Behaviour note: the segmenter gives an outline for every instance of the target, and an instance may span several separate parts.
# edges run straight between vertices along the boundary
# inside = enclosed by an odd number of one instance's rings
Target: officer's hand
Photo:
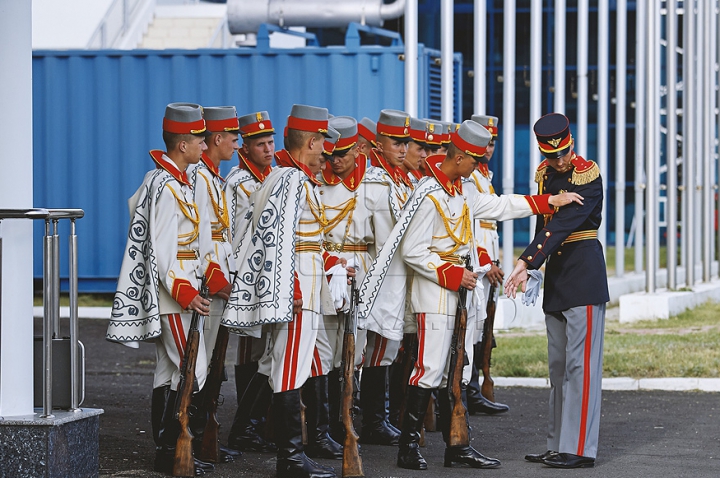
[[[232,292],[232,284],[229,283],[222,289],[215,294],[215,295],[224,300],[229,300],[230,293]]]
[[[486,277],[487,277],[491,285],[495,287],[501,285],[504,278],[504,273],[501,268],[493,263],[490,270],[486,273]]]
[[[582,201],[584,198],[578,194],[574,192],[567,192],[551,196],[548,201],[550,205],[556,207],[560,207],[564,206],[573,202],[583,205]]]
[[[294,299],[293,302],[293,314],[298,314],[300,313],[302,309],[303,301],[302,299]]]
[[[202,298],[198,293],[188,306],[187,310],[192,311],[197,311],[200,315],[207,316],[209,315],[210,304],[210,300]]]
[[[348,278],[356,277],[356,271],[354,268],[350,267],[349,267],[347,268],[346,269]],[[348,280],[348,284],[351,284],[351,280],[349,278]]]
[[[505,285],[504,291],[505,295],[514,299],[516,296],[518,286],[521,286],[521,290],[525,293],[528,278],[527,267],[527,263],[519,259],[516,265],[508,279]]]
[[[463,277],[460,285],[466,289],[471,290],[476,287],[477,283],[478,274],[467,269],[463,269]]]

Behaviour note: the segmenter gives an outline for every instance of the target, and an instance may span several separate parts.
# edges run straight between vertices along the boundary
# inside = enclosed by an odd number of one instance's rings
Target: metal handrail
[[[75,228],[75,220],[84,217],[84,211],[80,209],[61,209],[35,208],[33,209],[0,209],[0,222],[5,219],[18,219],[45,220],[45,234],[43,244],[43,304],[44,312],[43,335],[43,413],[40,418],[53,418],[52,409],[52,342],[59,334],[59,292],[60,288],[59,269],[59,248],[58,221],[64,219],[68,219],[72,222],[69,240],[69,271],[70,321],[71,411],[79,411],[79,400],[77,389],[80,377],[78,375],[79,358],[78,353],[78,308],[77,297],[78,293],[77,278],[77,239]],[[0,247],[0,264],[2,260],[2,251]],[[3,287],[0,281],[0,294]]]

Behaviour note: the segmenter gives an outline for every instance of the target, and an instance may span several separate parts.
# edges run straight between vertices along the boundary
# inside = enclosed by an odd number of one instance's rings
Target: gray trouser
[[[549,403],[547,446],[548,450],[595,458],[597,454],[601,400],[603,349],[604,340],[605,304],[574,307],[561,312],[546,313],[546,323],[548,342],[548,362],[551,387]]]

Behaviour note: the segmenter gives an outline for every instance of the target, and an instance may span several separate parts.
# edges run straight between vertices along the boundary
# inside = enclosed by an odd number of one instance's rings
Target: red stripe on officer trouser
[[[322,364],[319,352],[316,346],[314,349],[311,373],[312,378],[313,377],[323,376]]]
[[[251,362],[252,354],[252,337],[240,337],[238,346],[240,351],[239,355],[240,359],[240,363],[237,365],[243,365],[247,364]]]
[[[423,376],[425,371],[423,362],[425,341],[425,320],[426,318],[425,313],[418,313],[417,318],[418,352],[415,367],[418,371],[409,379],[409,385],[418,386],[419,380]]]
[[[590,377],[590,369],[592,326],[592,305],[586,306],[586,332],[583,369],[583,380],[582,401],[578,448],[576,454],[580,456],[584,456],[584,451],[586,432],[589,399]]]
[[[296,379],[298,352],[301,333],[302,315],[302,310],[294,316],[293,320],[288,323],[288,334],[286,346],[282,381],[283,391],[287,391],[292,389]]]
[[[169,314],[168,319],[172,334],[178,352],[181,365],[183,359],[186,341],[183,328],[182,320],[179,314]]]
[[[375,337],[375,342],[371,359],[370,363],[367,367],[373,367],[380,366],[386,350],[387,342],[386,338],[376,334]]]

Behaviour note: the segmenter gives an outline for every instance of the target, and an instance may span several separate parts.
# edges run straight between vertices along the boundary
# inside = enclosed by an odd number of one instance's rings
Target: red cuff
[[[492,263],[492,261],[486,249],[482,247],[478,247],[477,249],[479,261],[480,266],[485,266]]]
[[[294,279],[294,290],[293,299],[296,300],[300,300],[303,298],[299,280],[297,272],[295,272]]]
[[[555,212],[555,208],[549,204],[549,199],[551,196],[551,194],[544,194],[542,195],[525,196],[525,198],[528,202],[532,210],[533,214],[552,214]]]
[[[323,251],[322,255],[323,257],[324,266],[324,270],[327,271],[334,266],[335,266],[339,259],[339,257],[330,254],[326,251]]]
[[[210,262],[205,272],[206,281],[210,296],[214,295],[228,285],[229,283],[225,277],[218,263]]]
[[[184,311],[186,309],[192,301],[199,293],[191,284],[188,280],[176,278],[173,282],[171,295],[176,302],[181,306]]]
[[[440,286],[454,291],[458,291],[461,284],[465,268],[461,266],[457,266],[446,262],[439,266],[436,270],[438,278],[438,282]]]

